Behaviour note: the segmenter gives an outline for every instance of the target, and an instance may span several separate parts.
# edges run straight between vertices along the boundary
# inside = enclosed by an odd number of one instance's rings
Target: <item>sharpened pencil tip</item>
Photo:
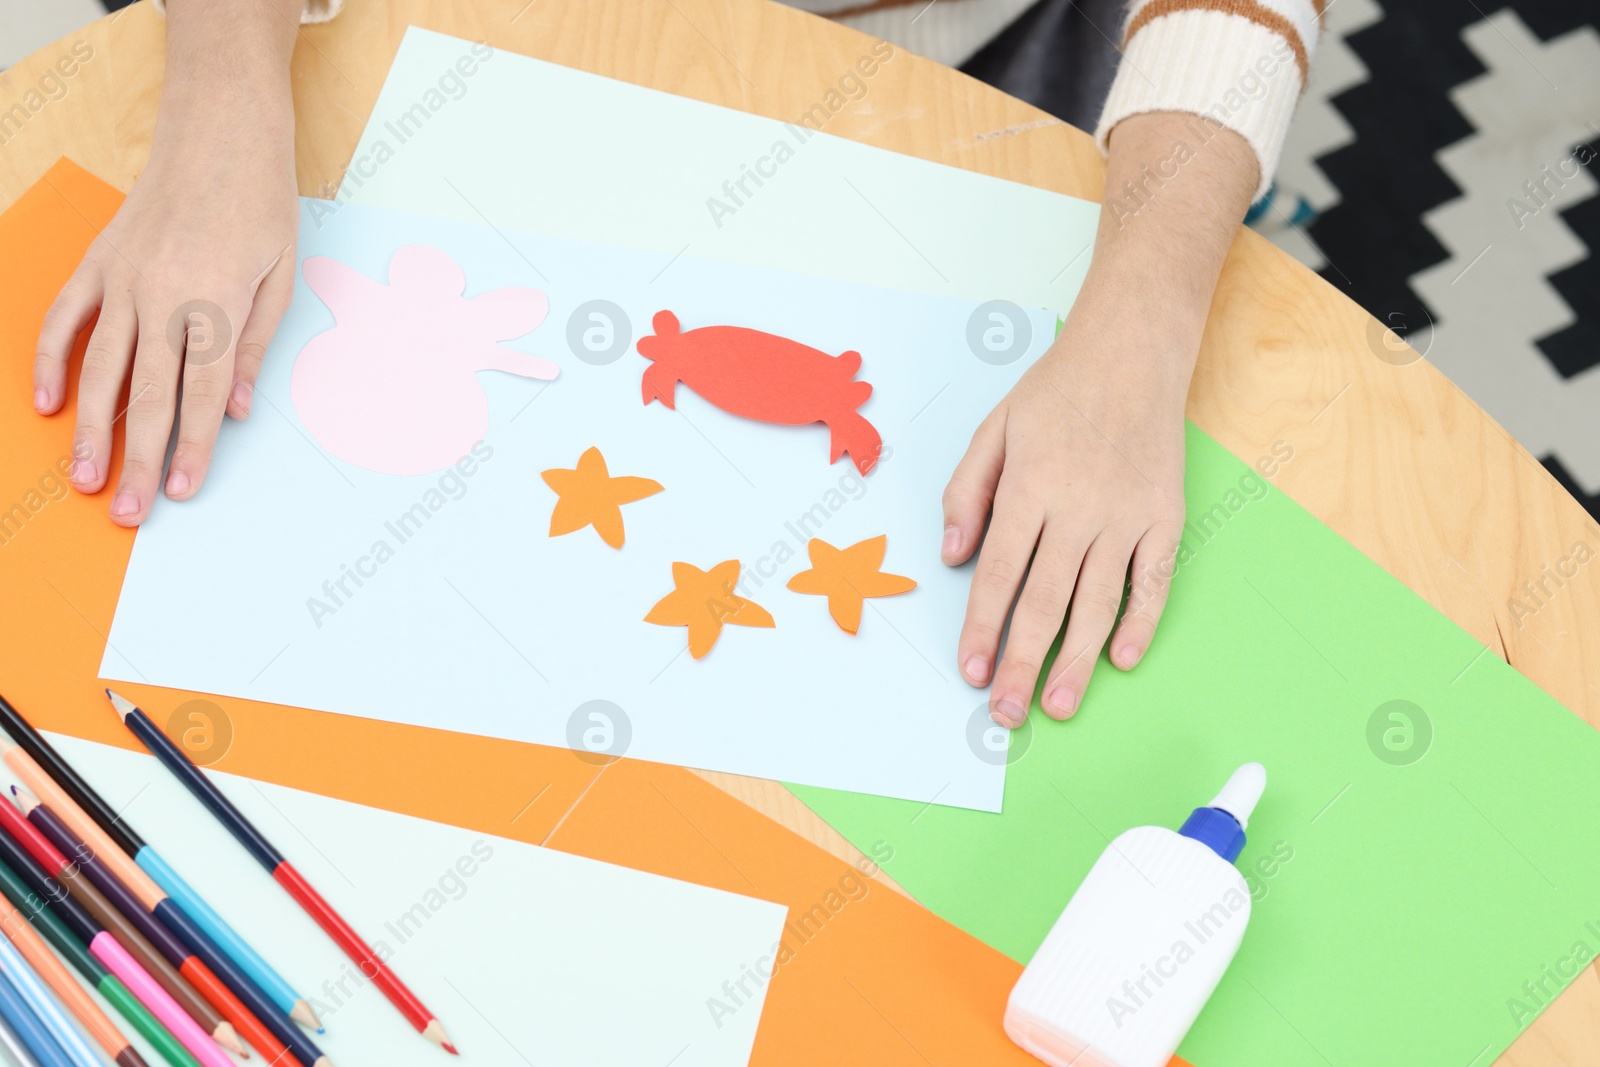
[[[431,1019],[421,1033],[424,1037],[437,1044],[452,1055],[459,1055],[442,1025],[437,1019]]]
[[[218,1023],[212,1032],[213,1039],[219,1045],[243,1059],[251,1058],[249,1052],[242,1042],[233,1026],[227,1020]]]
[[[315,1012],[304,998],[295,1001],[289,1014],[290,1018],[302,1025],[314,1028],[318,1034],[324,1034],[325,1030]]]
[[[137,709],[132,702],[107,688],[105,692],[119,716],[125,721],[129,713]]]
[[[11,790],[15,803],[25,816],[31,814],[33,810],[41,806],[42,802],[33,792],[21,786],[13,784]]]

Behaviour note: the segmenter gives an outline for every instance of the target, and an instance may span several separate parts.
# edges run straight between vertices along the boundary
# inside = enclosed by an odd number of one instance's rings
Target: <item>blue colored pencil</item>
[[[41,1067],[76,1067],[66,1057],[55,1040],[37,1017],[7,976],[0,974],[0,1015]]]
[[[167,895],[172,902],[223,952],[227,954],[287,1016],[322,1033],[323,1029],[308,1002],[300,997],[208,904],[150,845],[141,842],[133,859]]]
[[[40,1067],[38,1060],[29,1052],[18,1036],[0,1015],[0,1047],[15,1061],[16,1067]]]
[[[101,1059],[69,1017],[63,1006],[34,970],[26,962],[8,938],[0,938],[0,973],[12,983],[28,1006],[54,1039],[70,1063],[77,1067],[103,1067]]]

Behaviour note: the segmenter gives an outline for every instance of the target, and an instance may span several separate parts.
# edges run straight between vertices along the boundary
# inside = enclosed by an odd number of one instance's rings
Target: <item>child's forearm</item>
[[[1175,112],[1157,112],[1130,116],[1116,126],[1110,139],[1104,202],[1091,266],[1080,300],[1088,311],[1105,308],[1105,314],[1126,315],[1137,312],[1157,343],[1127,357],[1152,360],[1150,371],[1186,390],[1215,285],[1225,257],[1258,185],[1259,161],[1247,142],[1233,131],[1206,125],[1198,116]],[[1129,304],[1128,295],[1137,293],[1137,305]]]
[[[155,137],[157,150],[169,138],[205,152],[281,138],[292,131],[292,103],[288,67],[298,33],[304,0],[257,0],[245,4],[216,0],[169,0],[165,76]]]

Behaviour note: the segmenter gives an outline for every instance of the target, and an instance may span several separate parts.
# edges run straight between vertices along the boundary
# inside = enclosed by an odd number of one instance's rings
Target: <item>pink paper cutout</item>
[[[399,248],[390,260],[387,286],[328,256],[308,257],[303,266],[305,281],[334,314],[335,326],[310,340],[300,352],[292,371],[291,398],[302,423],[328,452],[354,465],[389,475],[431,474],[456,462],[485,436],[490,419],[487,398],[476,372],[496,370],[539,380],[555,379],[560,369],[553,362],[505,347],[497,342],[519,338],[539,326],[549,309],[545,293],[533,288],[502,288],[464,299],[465,278],[459,265],[447,254],[431,246],[416,245]]]

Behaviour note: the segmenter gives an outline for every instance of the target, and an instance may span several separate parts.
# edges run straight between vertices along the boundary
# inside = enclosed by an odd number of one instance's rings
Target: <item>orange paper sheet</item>
[[[784,903],[790,907],[786,959],[771,981],[752,1062],[758,1065],[1036,1064],[1005,1038],[999,1021],[1019,966],[877,882],[861,893],[859,873],[682,768],[625,760],[599,765],[569,751],[219,697],[227,740],[218,769]],[[56,293],[123,195],[63,159],[0,219],[0,426],[5,427],[0,463],[0,691],[43,728],[132,749],[138,746],[107,709],[96,673],[134,536],[106,517],[108,493],[86,498],[66,489],[76,384],[62,413],[46,420],[31,409],[31,364],[40,320]],[[169,689],[118,685],[160,721],[194,695]],[[249,581],[250,560],[240,559],[240,581]]]

